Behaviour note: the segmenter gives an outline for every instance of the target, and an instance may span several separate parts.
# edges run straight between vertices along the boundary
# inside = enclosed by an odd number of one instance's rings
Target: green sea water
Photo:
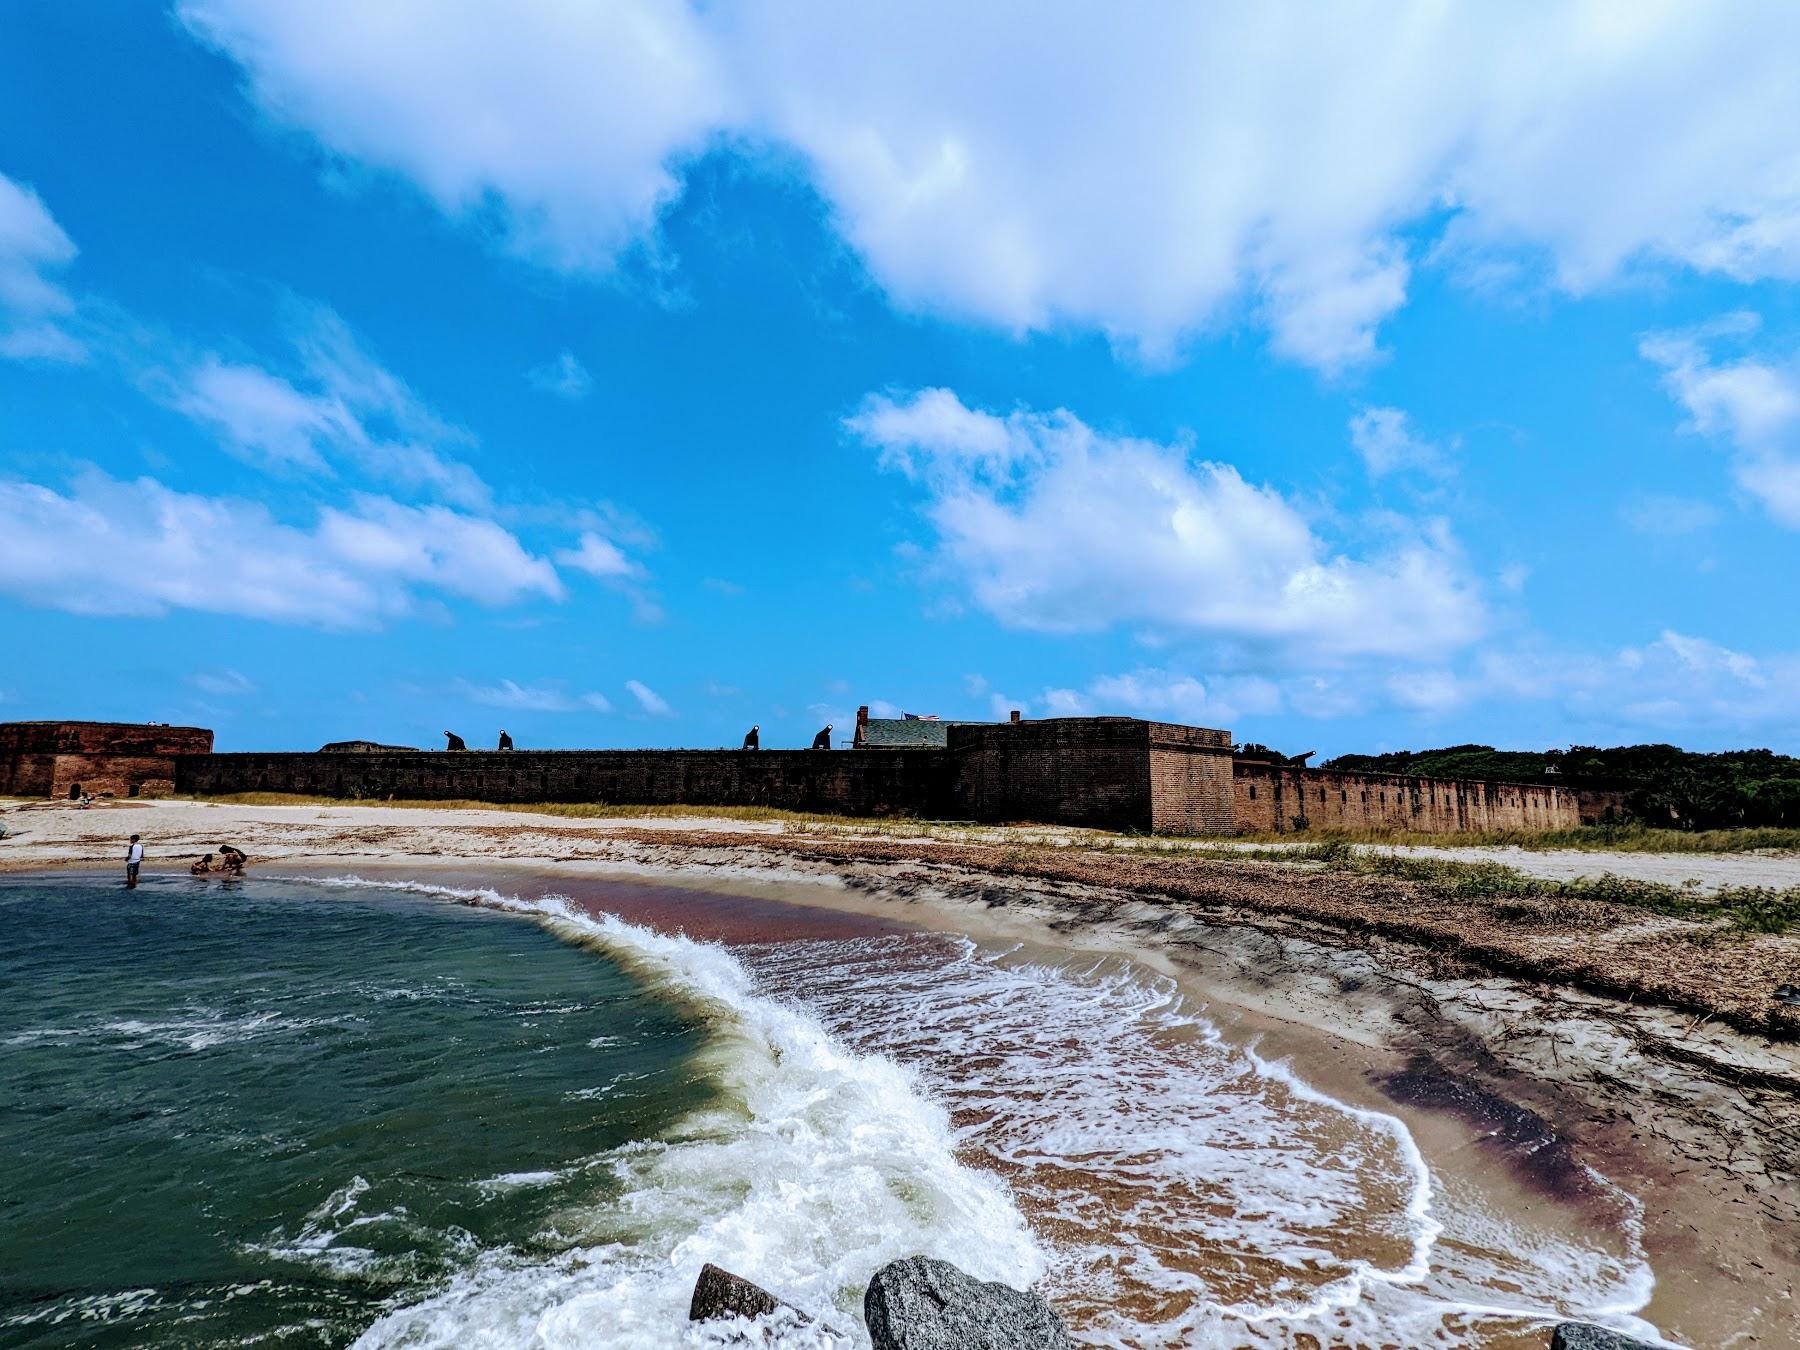
[[[657,1135],[714,1091],[692,1064],[702,1033],[676,1003],[651,996],[604,952],[573,946],[521,917],[383,888],[336,889],[305,881],[150,878],[133,893],[108,878],[0,878],[0,1344],[12,1346],[340,1345],[352,1340],[387,1310],[417,1302],[484,1253],[504,1252],[521,1263],[552,1259],[574,1241],[565,1213],[603,1199],[612,1177],[584,1162]]]

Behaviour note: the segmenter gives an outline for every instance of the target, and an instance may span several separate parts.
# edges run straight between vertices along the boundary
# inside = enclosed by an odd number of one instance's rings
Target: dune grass
[[[1500,902],[1501,917],[1508,917],[1508,905],[1518,911],[1510,917],[1544,917],[1553,914],[1556,901],[1590,901],[1629,906],[1680,918],[1724,920],[1736,932],[1777,934],[1800,930],[1800,888],[1727,887],[1708,894],[1691,887],[1604,875],[1561,880],[1533,877],[1501,864],[1412,857],[1361,850],[1342,840],[1312,845],[1298,854],[1301,859],[1337,871],[1399,878],[1415,883],[1438,899]]]
[[[1687,831],[1633,824],[1610,826],[1589,826],[1547,831],[1497,831],[1481,833],[1433,833],[1385,830],[1311,830],[1301,833],[1238,835],[1245,843],[1305,843],[1443,847],[1479,847],[1512,846],[1532,851],[1577,850],[1658,853],[1722,854],[1766,850],[1800,850],[1800,829],[1768,827],[1723,830]]]

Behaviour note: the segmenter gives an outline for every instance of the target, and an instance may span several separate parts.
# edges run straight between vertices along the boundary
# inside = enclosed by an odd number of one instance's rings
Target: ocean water
[[[655,1346],[725,1344],[728,1332],[685,1325],[686,1300],[701,1262],[718,1261],[821,1316],[812,1326],[762,1325],[751,1344],[861,1346],[860,1293],[880,1263],[922,1250],[982,1277],[1044,1288],[1087,1343],[1124,1346],[1350,1344],[1541,1345],[1547,1319],[1584,1315],[1637,1331],[1654,1281],[1635,1243],[1629,1197],[1599,1231],[1549,1211],[1523,1219],[1457,1176],[1435,1175],[1400,1120],[1323,1097],[1292,1070],[1225,1041],[1170,983],[1120,960],[1066,963],[910,930],[714,945],[608,915],[604,887],[577,902],[427,884],[256,878],[228,885],[156,878],[135,893],[74,879],[0,881],[0,1076],[14,1105],[0,1115],[0,1345]]]

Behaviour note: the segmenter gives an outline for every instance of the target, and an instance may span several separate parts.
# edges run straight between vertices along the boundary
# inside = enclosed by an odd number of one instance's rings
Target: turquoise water
[[[349,890],[254,878],[236,884],[155,877],[130,894],[110,880],[6,878],[0,888],[0,1078],[0,1345],[334,1345],[348,1343],[386,1311],[425,1298],[481,1252],[504,1251],[523,1263],[550,1259],[573,1242],[558,1217],[603,1197],[613,1178],[580,1163],[661,1132],[713,1092],[691,1063],[702,1034],[674,1002],[651,996],[603,952],[575,947],[520,917],[380,888]]]

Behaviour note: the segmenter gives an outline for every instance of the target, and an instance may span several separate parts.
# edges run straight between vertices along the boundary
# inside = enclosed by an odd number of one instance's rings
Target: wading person
[[[760,749],[759,725],[753,725],[743,739],[743,749],[755,751]]]
[[[208,852],[190,866],[190,875],[208,875],[213,869],[214,853]]]
[[[219,870],[231,875],[241,875],[248,861],[247,856],[234,846],[222,843],[217,846],[219,857]]]
[[[134,833],[130,837],[125,863],[126,879],[126,887],[133,890],[137,887],[140,869],[144,854],[144,849],[138,834]]]

